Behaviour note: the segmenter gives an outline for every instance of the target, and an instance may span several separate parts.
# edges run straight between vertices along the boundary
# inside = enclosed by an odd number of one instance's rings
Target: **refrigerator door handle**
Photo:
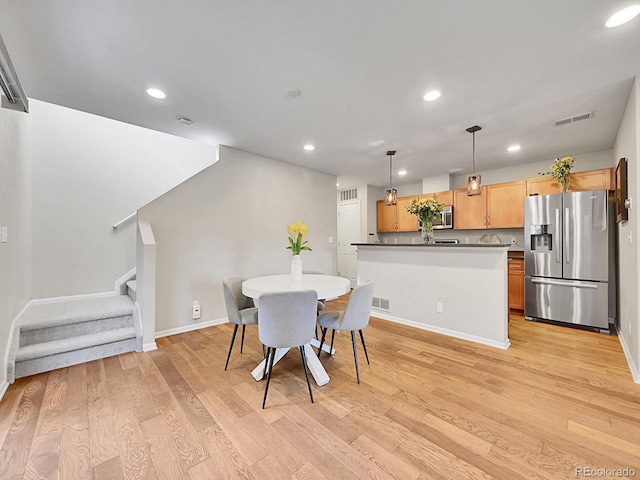
[[[559,227],[560,223],[560,215],[559,210],[557,207],[555,210],[555,225],[556,231]],[[560,255],[560,250],[556,245],[555,251],[556,249],[556,263],[560,263],[561,262]]]
[[[569,219],[570,221],[570,215],[569,208],[565,208],[564,230],[564,254],[566,263],[571,263],[570,250],[569,242],[570,238],[569,226],[570,226]]]
[[[594,284],[574,282],[565,282],[557,280],[544,279],[536,278],[531,279],[531,283],[538,284],[549,285],[566,286],[576,288],[597,289],[598,285]]]

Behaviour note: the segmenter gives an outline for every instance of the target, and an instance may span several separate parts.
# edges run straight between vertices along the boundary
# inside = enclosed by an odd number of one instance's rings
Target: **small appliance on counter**
[[[613,202],[608,201],[608,193],[605,189],[597,191],[569,192],[552,195],[525,197],[525,318],[538,319],[570,325],[578,325],[609,332],[616,315],[615,264],[615,226]]]

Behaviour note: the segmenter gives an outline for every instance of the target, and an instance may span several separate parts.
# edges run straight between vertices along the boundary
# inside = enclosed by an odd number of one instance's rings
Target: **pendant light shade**
[[[389,157],[390,165],[390,175],[389,188],[385,190],[385,195],[384,199],[385,205],[390,206],[397,204],[397,190],[392,187],[392,167],[393,155],[395,155],[396,151],[391,150],[386,152]]]
[[[475,132],[481,130],[480,126],[475,125],[466,129],[467,132],[472,133],[473,141],[473,151],[472,155],[473,167],[473,174],[468,176],[467,183],[467,196],[480,195],[481,193],[481,176],[478,174],[476,174],[475,163]]]

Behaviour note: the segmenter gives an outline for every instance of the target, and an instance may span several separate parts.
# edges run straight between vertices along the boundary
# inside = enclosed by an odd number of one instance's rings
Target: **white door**
[[[360,202],[357,200],[352,202],[346,202],[338,204],[338,226],[337,230],[338,240],[338,265],[339,275],[349,279],[353,289],[357,284],[357,249],[350,244],[361,242],[360,229]]]

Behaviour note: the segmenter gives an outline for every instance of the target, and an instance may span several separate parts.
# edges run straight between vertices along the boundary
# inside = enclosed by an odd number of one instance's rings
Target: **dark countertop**
[[[493,248],[497,247],[502,248],[511,247],[510,243],[490,244],[467,243],[449,244],[426,244],[386,243],[352,243],[351,246],[380,247],[414,247],[437,248]]]

